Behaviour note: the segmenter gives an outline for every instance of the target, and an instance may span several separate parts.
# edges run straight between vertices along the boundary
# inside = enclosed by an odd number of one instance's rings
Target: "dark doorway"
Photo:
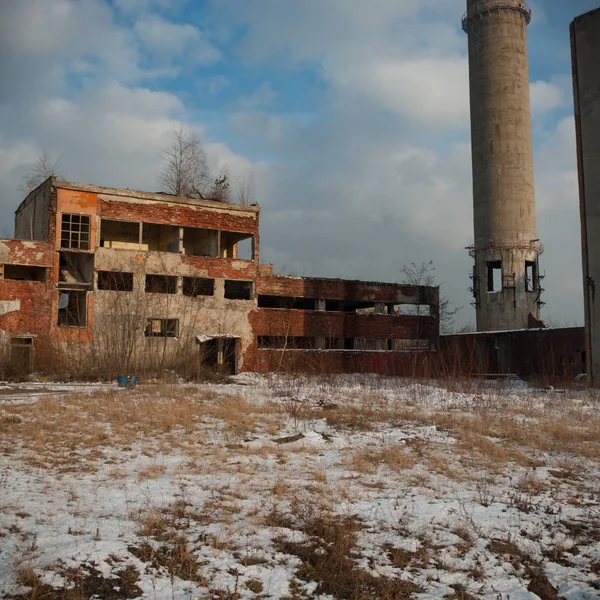
[[[200,343],[200,361],[202,366],[226,374],[236,374],[237,338],[225,337],[215,337],[206,341]]]
[[[10,341],[10,365],[12,373],[16,375],[24,375],[30,373],[32,369],[32,361],[33,357],[32,353],[33,345],[33,337],[12,337]]]

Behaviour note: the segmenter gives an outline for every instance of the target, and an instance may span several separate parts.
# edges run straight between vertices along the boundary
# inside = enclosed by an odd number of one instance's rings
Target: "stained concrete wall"
[[[49,178],[30,193],[18,208],[15,214],[15,238],[23,240],[34,240],[45,241],[49,239],[50,197],[50,191],[52,187],[53,179]]]
[[[529,13],[520,0],[467,0],[467,12],[463,24],[468,33],[473,184],[474,232],[474,289],[478,331],[527,328],[529,314],[539,317],[537,294],[525,293],[525,260],[537,260],[538,250],[536,230],[532,140],[526,31]],[[503,278],[515,279],[516,285],[491,295],[487,293],[487,261],[503,259]]]
[[[600,294],[600,67],[600,8],[575,19],[571,25],[571,33],[574,87],[575,118],[576,122],[582,240],[583,281],[588,370],[590,382],[594,387],[600,387],[600,302],[596,304],[595,299],[596,293]]]

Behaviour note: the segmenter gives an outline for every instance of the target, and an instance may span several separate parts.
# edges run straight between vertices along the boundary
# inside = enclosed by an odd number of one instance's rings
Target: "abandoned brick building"
[[[71,369],[102,370],[102,365],[130,369],[216,366],[232,371],[266,371],[288,367],[330,372],[355,371],[401,372],[409,356],[426,355],[437,348],[439,339],[438,288],[429,287],[274,275],[272,265],[259,263],[259,207],[63,182],[51,177],[28,195],[15,212],[15,239],[0,239],[0,336],[3,364],[18,370],[43,370],[59,359]]]

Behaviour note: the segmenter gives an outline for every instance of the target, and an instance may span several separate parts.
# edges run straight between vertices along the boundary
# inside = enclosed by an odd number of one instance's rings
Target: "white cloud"
[[[178,24],[170,22],[156,15],[150,15],[142,18],[135,23],[134,29],[147,50],[166,61],[170,61],[185,56],[194,62],[200,64],[212,64],[218,60],[220,56],[218,50],[207,41],[200,29],[188,24]]]
[[[271,82],[265,81],[258,86],[254,91],[247,95],[241,97],[238,102],[243,108],[254,108],[267,106],[273,102],[277,96],[276,92],[272,88]]]
[[[561,86],[555,83],[540,80],[532,83],[530,87],[531,103],[533,113],[546,113],[551,111],[564,105],[566,100],[566,90]]]
[[[458,57],[423,57],[411,59],[367,63],[361,66],[352,66],[331,75],[341,87],[353,87],[376,101],[383,107],[408,118],[415,118],[429,126],[435,126],[441,124],[463,129],[468,123],[469,109],[468,86],[468,69],[466,59]]]

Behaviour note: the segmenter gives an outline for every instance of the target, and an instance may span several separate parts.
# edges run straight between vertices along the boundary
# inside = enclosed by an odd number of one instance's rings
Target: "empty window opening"
[[[230,374],[236,374],[237,339],[230,337],[216,337],[200,343],[200,362],[203,367],[216,370],[223,373]]]
[[[14,265],[6,264],[4,267],[4,279],[12,280],[31,281],[45,282],[47,269],[44,267],[21,265]]]
[[[253,260],[253,234],[230,232],[223,231],[221,232],[220,255],[223,258],[237,258],[245,260]],[[247,240],[246,245],[240,243]]]
[[[183,279],[183,295],[191,297],[204,296],[214,296],[214,279],[185,277]]]
[[[502,290],[502,268],[501,261],[488,261],[487,264],[487,288],[488,292],[498,292]]]
[[[147,274],[145,282],[145,291],[149,293],[177,294],[177,276],[157,275],[153,275]]]
[[[525,277],[526,291],[533,292],[537,290],[537,265],[535,261],[525,261]]]
[[[285,348],[287,344],[289,339],[284,336],[275,336],[259,335],[257,343],[259,349],[281,349]]]
[[[258,298],[258,308],[265,308],[291,309],[300,310],[315,310],[316,304],[316,299],[312,298],[305,298],[281,296],[259,295]]]
[[[329,338],[325,338],[325,349],[333,350],[336,349],[344,349],[344,338],[327,337]]]
[[[148,318],[145,333],[145,337],[172,337],[174,338],[178,336],[179,323],[178,319],[164,319]]]
[[[431,316],[431,306],[426,304],[395,304],[391,306],[391,314],[398,315],[423,316]]]
[[[87,292],[79,290],[60,290],[58,304],[58,325],[68,327],[87,327]]]
[[[31,372],[32,368],[32,362],[33,356],[32,352],[33,348],[33,337],[11,337],[10,342],[10,363],[11,371],[17,374],[25,374]]]
[[[105,248],[138,250],[140,247],[140,234],[141,224],[137,222],[117,221],[113,220],[101,219],[100,246]]]
[[[333,300],[327,299],[325,302],[325,310],[328,311],[343,311],[344,309],[344,301],[342,300]]]
[[[253,295],[253,285],[251,281],[225,280],[224,291],[224,297],[227,299],[251,300]]]
[[[343,346],[345,350],[350,350],[354,349],[355,345],[355,340],[352,338],[344,338],[344,346]]]
[[[435,350],[435,346],[427,339],[394,339],[389,341],[388,349],[401,352],[407,352],[422,351]]]
[[[183,250],[186,255],[213,257],[218,257],[218,231],[198,228],[185,227],[183,231]]]
[[[61,225],[61,247],[71,249],[86,250],[90,249],[90,215],[66,214],[62,214]]]
[[[355,338],[354,343],[354,350],[370,351],[376,351],[387,350],[387,339],[365,338]]]
[[[69,252],[60,251],[59,256],[59,284],[66,284],[70,285],[79,284],[83,286],[89,285],[93,283],[94,269],[94,255],[92,254]]]
[[[129,292],[133,291],[133,273],[123,272],[99,271],[98,274],[97,290],[118,291],[125,291]]]
[[[179,253],[179,227],[167,225],[162,225],[150,223],[143,223],[142,232],[142,250],[155,251],[175,253]]]

